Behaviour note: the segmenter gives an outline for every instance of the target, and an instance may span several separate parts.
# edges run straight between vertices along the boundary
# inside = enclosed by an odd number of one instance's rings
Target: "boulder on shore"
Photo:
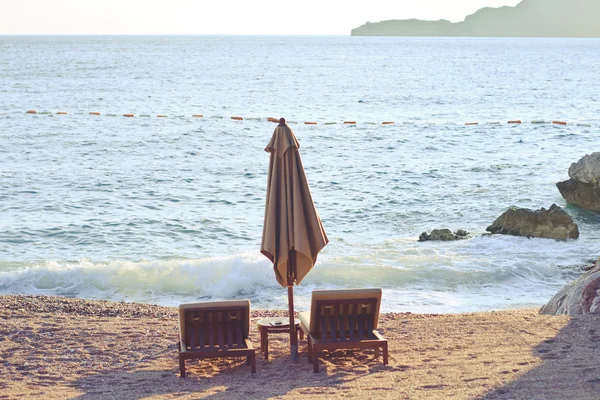
[[[563,197],[567,202],[592,211],[600,212],[600,152],[596,152],[585,156],[575,163],[571,164],[568,172],[570,179],[556,184],[558,189]]]
[[[429,235],[427,232],[423,232],[419,237],[419,241],[448,241],[464,239],[468,236],[468,232],[464,230],[459,230],[454,233],[449,229],[433,229]]]
[[[492,234],[504,234],[518,236],[557,239],[561,240],[572,239],[577,239],[579,236],[578,226],[567,213],[554,203],[548,210],[543,208],[535,211],[523,208],[511,208],[504,213],[493,222],[494,223],[485,229]]]
[[[573,315],[578,315],[596,313],[600,313],[600,260],[598,260],[592,269],[585,273],[579,278],[563,287],[540,311],[541,314],[558,315],[562,314]]]

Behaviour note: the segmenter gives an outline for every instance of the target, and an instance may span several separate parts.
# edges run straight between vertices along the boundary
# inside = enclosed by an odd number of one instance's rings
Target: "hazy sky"
[[[282,0],[79,0],[0,0],[0,34],[258,34],[349,35],[351,29],[360,26],[367,21],[374,22],[387,19],[405,19],[414,18],[431,20],[446,19],[454,22],[463,20],[465,16],[483,7],[514,6],[522,0],[301,0],[294,1]]]

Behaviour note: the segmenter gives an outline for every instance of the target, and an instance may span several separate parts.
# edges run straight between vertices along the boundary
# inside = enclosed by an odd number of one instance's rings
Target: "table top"
[[[284,328],[285,327],[289,327],[289,318],[287,317],[275,317],[271,318],[263,318],[257,321],[257,325],[260,326],[277,328],[278,327]],[[300,322],[299,319],[295,319],[295,325],[299,325]]]

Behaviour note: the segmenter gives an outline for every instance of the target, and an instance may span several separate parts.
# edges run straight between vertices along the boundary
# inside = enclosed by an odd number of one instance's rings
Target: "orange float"
[[[274,118],[270,117],[267,120],[270,122],[274,122],[279,123],[279,119]]]
[[[507,122],[510,124],[520,124],[523,122],[520,120],[511,120]]]
[[[35,114],[38,112],[35,110],[27,110],[26,113],[29,114]]]
[[[391,121],[385,121],[381,123],[384,125],[388,125],[395,124],[395,122]]]
[[[167,117],[169,116],[160,114],[156,116],[158,117],[156,118],[169,118]]]
[[[123,114],[124,118],[125,117],[131,118],[134,117],[134,114]]]
[[[567,123],[563,121],[552,121],[553,124],[563,125],[567,125]]]
[[[344,121],[344,124],[350,124],[348,125],[354,124],[355,126],[356,122],[357,121]]]
[[[243,120],[243,118],[238,116],[232,116],[231,119],[234,120],[239,120],[239,121]]]
[[[468,126],[477,125],[480,123],[476,122],[467,122],[466,124],[465,122],[465,126]]]
[[[57,112],[57,115],[67,115],[67,112]]]
[[[198,118],[202,118],[205,116],[202,114],[193,114],[192,117]]]
[[[317,125],[317,122],[311,121],[307,121],[305,122],[304,123],[304,124],[309,125]]]
[[[89,112],[89,115],[100,115],[100,112]]]

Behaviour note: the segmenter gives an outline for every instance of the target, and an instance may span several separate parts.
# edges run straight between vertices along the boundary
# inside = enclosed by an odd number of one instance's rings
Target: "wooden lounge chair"
[[[185,304],[179,305],[179,330],[180,340],[178,348],[179,352],[180,375],[185,378],[185,359],[197,359],[231,357],[246,357],[247,364],[251,366],[251,372],[256,373],[255,351],[249,339],[250,321],[250,303],[247,299],[239,301],[225,301]]]
[[[301,328],[307,336],[308,346],[308,361],[313,363],[314,372],[319,372],[319,355],[321,350],[354,349],[375,349],[375,357],[379,357],[379,348],[383,350],[383,364],[388,365],[388,342],[376,331],[378,322],[382,291],[378,289],[319,290],[312,292],[311,312],[301,312],[298,316]]]

